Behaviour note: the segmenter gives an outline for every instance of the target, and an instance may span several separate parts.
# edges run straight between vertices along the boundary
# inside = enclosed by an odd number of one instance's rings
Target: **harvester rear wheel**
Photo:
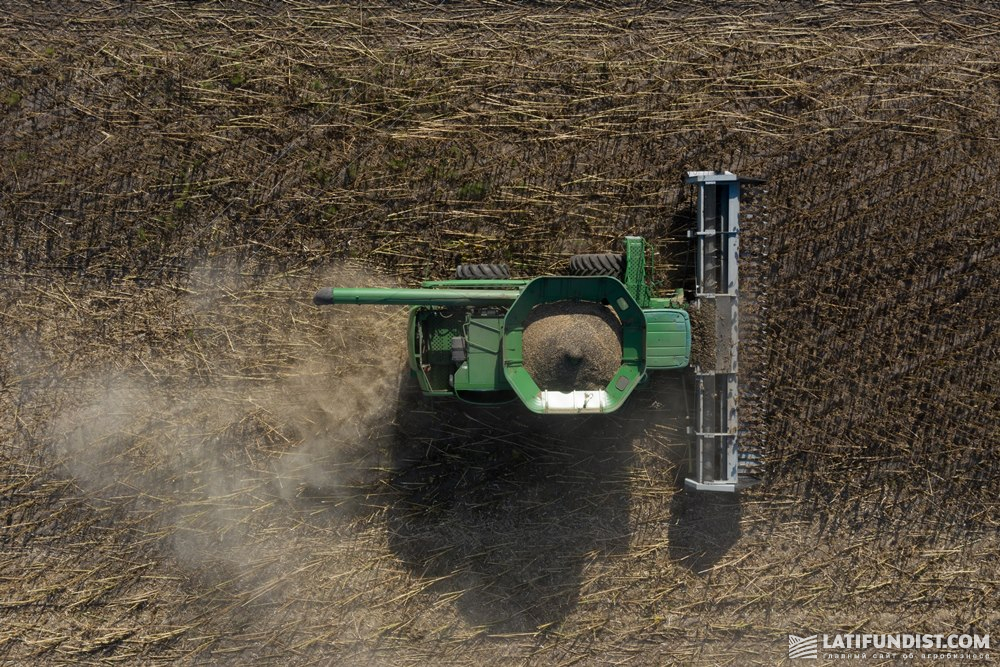
[[[621,278],[623,274],[624,264],[624,258],[622,254],[610,253],[602,254],[584,254],[571,257],[570,262],[570,271],[572,275],[581,276],[609,276]]]
[[[456,278],[466,280],[466,279],[485,280],[505,280],[510,278],[510,272],[507,264],[459,264],[456,269]]]

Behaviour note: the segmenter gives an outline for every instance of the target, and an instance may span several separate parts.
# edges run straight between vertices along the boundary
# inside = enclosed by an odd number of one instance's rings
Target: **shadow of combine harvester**
[[[632,443],[590,419],[543,418],[512,407],[494,407],[475,411],[454,403],[437,407],[431,412],[412,412],[403,416],[397,436],[391,485],[396,496],[387,509],[390,547],[404,564],[421,577],[436,580],[435,590],[454,599],[459,612],[471,625],[488,627],[491,632],[531,632],[561,620],[576,604],[585,562],[625,551],[629,542],[629,508],[627,472]]]
[[[387,507],[389,543],[398,558],[419,576],[436,581],[433,588],[444,596],[454,597],[457,609],[468,623],[501,633],[535,631],[561,621],[576,605],[585,564],[627,551],[631,539],[629,473],[635,457],[634,444],[645,430],[640,397],[614,416],[540,416],[513,405],[471,409],[455,401],[435,401],[431,407],[414,392],[403,391],[394,441],[391,486],[395,495]]]
[[[486,628],[491,633],[532,632],[559,623],[576,607],[586,566],[628,552],[638,522],[658,515],[667,525],[669,559],[697,574],[715,564],[739,538],[740,506],[734,494],[691,494],[677,486],[689,470],[688,422],[683,415],[663,418],[663,400],[681,400],[685,388],[679,377],[658,376],[639,389],[628,404],[614,414],[578,417],[535,415],[514,405],[472,409],[456,401],[426,401],[408,385],[403,387],[392,438],[388,483],[392,495],[384,500],[390,549],[413,573],[433,583],[431,587],[441,598],[453,598],[458,612],[469,624]]]

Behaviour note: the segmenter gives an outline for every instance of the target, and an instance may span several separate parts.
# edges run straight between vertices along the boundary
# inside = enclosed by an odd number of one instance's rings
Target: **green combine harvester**
[[[653,250],[642,237],[626,237],[622,254],[579,255],[570,259],[570,276],[542,276],[527,280],[511,279],[505,264],[460,265],[453,280],[423,282],[421,289],[354,288],[323,288],[315,294],[316,305],[345,304],[409,305],[408,356],[410,368],[425,396],[454,397],[471,404],[492,405],[518,400],[532,412],[543,414],[580,414],[609,413],[619,409],[651,372],[670,371],[693,379],[694,411],[692,415],[693,472],[685,485],[696,490],[734,491],[750,482],[757,462],[738,451],[738,245],[741,180],[730,172],[688,172],[685,181],[698,189],[696,225],[689,233],[695,245],[695,290],[687,299],[682,288],[656,295],[652,277]],[[533,359],[527,356],[526,334],[542,309],[560,305],[589,306],[614,328],[621,353],[615,347],[612,368],[595,386],[593,379],[584,386],[555,386],[532,375]],[[712,368],[691,367],[691,323],[687,309],[708,301],[714,302],[715,363]],[[563,347],[562,339],[570,340],[576,327],[572,325],[534,347],[556,357],[557,368],[571,370],[588,365],[588,347]]]

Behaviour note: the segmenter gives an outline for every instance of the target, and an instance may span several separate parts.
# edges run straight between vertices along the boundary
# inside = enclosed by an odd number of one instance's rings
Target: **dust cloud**
[[[313,282],[298,280],[280,285],[239,289],[231,277],[208,269],[193,272],[190,290],[178,300],[180,342],[139,357],[144,374],[128,371],[103,372],[80,381],[88,397],[53,420],[53,449],[61,466],[96,507],[124,508],[126,520],[143,524],[142,534],[157,548],[214,585],[259,586],[291,562],[305,563],[310,557],[294,530],[320,508],[343,511],[372,484],[379,467],[379,444],[392,420],[400,378],[405,369],[405,309],[356,307],[319,309],[307,304],[319,285],[366,285],[386,283],[356,268],[342,267]]]

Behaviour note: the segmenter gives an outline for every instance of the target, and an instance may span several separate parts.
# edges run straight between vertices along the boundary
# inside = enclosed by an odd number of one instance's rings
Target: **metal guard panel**
[[[737,491],[737,484],[734,482],[707,482],[703,483],[687,478],[685,481],[685,487],[694,491],[702,491],[725,492],[733,493]]]
[[[456,392],[467,391],[494,391],[511,389],[503,372],[502,353],[503,315],[489,317],[479,316],[469,317],[463,331],[466,341],[467,360],[454,372],[454,388]],[[450,337],[448,349],[450,355]]]
[[[688,366],[690,357],[691,333],[690,320],[687,312],[677,309],[652,309],[643,311],[646,319],[646,342],[645,347],[647,369],[680,369]]]
[[[647,278],[648,269],[646,265],[647,246],[645,241],[642,237],[632,236],[627,236],[625,240],[625,259],[626,263],[624,280],[624,284],[641,308],[647,308],[650,304],[650,288]]]

